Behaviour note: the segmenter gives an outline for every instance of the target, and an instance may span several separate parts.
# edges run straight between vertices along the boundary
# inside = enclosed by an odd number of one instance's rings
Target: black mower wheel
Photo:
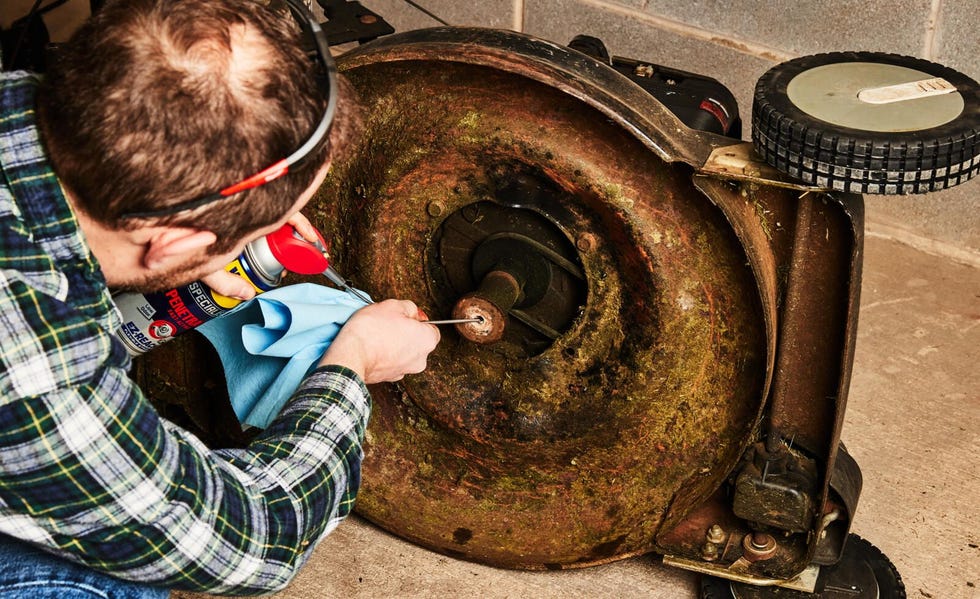
[[[815,593],[810,593],[777,587],[756,586],[705,576],[701,580],[700,599],[906,599],[907,595],[901,576],[890,560],[876,547],[864,539],[854,534],[850,534],[842,556],[837,564],[823,568],[818,578]]]
[[[758,80],[754,94],[752,138],[757,151],[770,166],[812,185],[854,193],[887,194],[922,193],[944,189],[964,182],[980,172],[980,87],[974,80],[950,68],[921,59],[885,53],[851,52],[807,56],[774,66]]]

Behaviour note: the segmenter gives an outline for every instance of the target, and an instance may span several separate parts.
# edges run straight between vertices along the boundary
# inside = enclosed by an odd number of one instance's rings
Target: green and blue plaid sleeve
[[[278,419],[246,449],[211,451],[191,434],[160,418],[127,373],[131,361],[113,332],[119,321],[97,264],[86,247],[72,212],[48,163],[33,123],[33,95],[37,80],[21,72],[0,74],[0,364],[0,533],[27,540],[66,558],[122,578],[171,587],[229,594],[259,594],[284,588],[321,539],[351,510],[358,487],[363,437],[371,406],[366,387],[353,372],[337,367],[319,368],[306,378]]]
[[[66,557],[120,577],[172,587],[224,593],[246,594],[279,589],[288,583],[320,539],[350,512],[358,486],[362,439],[369,411],[367,391],[353,373],[337,368],[321,368],[308,377],[277,421],[246,449],[212,451],[187,432],[159,418],[122,368],[105,366],[112,344],[92,342],[100,337],[97,325],[66,315],[57,301],[41,296],[22,283],[0,280],[0,334],[4,340],[0,414],[0,531],[42,545]]]

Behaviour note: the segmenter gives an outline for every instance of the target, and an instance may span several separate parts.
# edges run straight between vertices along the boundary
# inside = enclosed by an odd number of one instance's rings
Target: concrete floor
[[[864,486],[853,529],[891,557],[904,579],[910,599],[980,599],[980,467],[980,367],[980,269],[938,258],[876,235],[870,226],[866,252],[857,352],[843,440],[864,471]],[[642,596],[648,599],[682,599],[698,597],[696,575],[663,566],[654,555],[576,571],[534,573],[502,570],[452,559],[406,543],[357,518],[350,518],[326,539],[291,588],[274,596],[283,599],[426,597],[537,598]],[[175,593],[175,599],[198,599],[204,595]]]

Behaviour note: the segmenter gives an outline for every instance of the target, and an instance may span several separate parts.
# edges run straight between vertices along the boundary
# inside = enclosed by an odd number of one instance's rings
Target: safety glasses
[[[326,35],[312,13],[301,0],[283,0],[306,33],[312,38],[316,57],[323,70],[323,75],[317,77],[321,89],[328,99],[327,106],[319,123],[308,139],[293,153],[252,176],[219,191],[156,210],[128,212],[121,215],[121,219],[148,218],[167,216],[199,208],[278,179],[297,167],[324,144],[336,110],[337,69],[330,52]]]

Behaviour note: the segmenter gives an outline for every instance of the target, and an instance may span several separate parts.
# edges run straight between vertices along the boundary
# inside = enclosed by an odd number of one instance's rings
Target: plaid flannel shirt
[[[353,371],[323,366],[307,377],[276,421],[245,450],[209,450],[194,436],[159,417],[126,373],[131,361],[113,333],[121,322],[99,267],[88,248],[73,213],[47,160],[34,123],[35,76],[22,73],[0,73],[0,357],[0,533],[27,540],[63,557],[122,578],[171,587],[234,594],[262,593],[284,587],[323,537],[350,512],[358,486],[362,439],[371,406],[367,389]]]

